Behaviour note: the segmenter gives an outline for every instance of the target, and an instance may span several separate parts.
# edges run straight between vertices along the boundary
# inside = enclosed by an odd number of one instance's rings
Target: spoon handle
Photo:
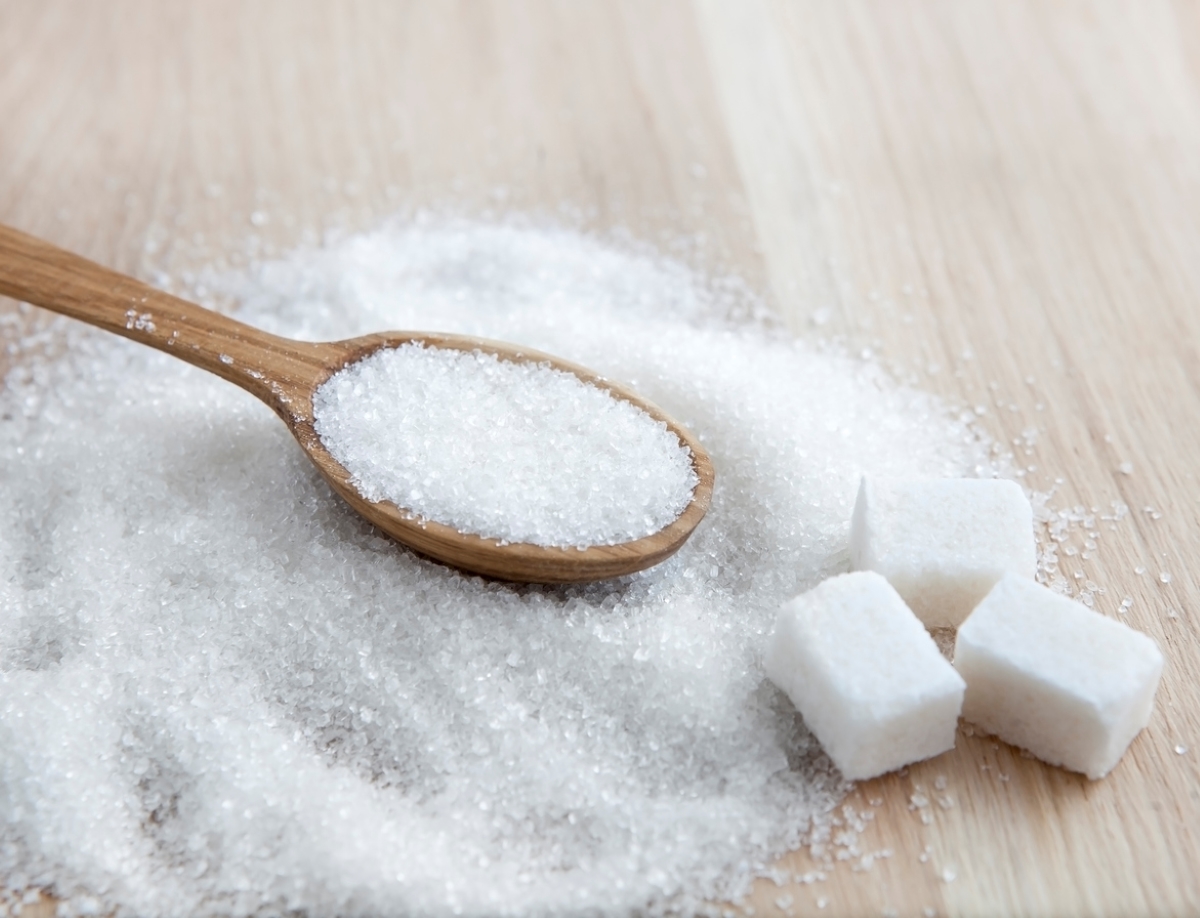
[[[238,385],[262,399],[287,421],[295,420],[297,410],[308,412],[294,401],[311,390],[312,384],[340,354],[338,344],[314,344],[277,337],[169,294],[0,223],[0,294],[75,318],[174,355]]]

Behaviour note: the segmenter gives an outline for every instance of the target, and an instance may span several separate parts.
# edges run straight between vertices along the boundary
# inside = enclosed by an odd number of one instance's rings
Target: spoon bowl
[[[510,581],[565,583],[594,581],[636,572],[663,561],[681,547],[709,508],[714,476],[710,459],[691,432],[637,394],[582,367],[532,349],[475,337],[419,332],[385,332],[335,342],[311,343],[275,336],[162,291],[11,228],[0,225],[0,293],[75,318],[171,354],[240,386],[275,410],[329,485],[358,513],[393,539],[424,555],[469,572]],[[579,549],[504,542],[470,533],[420,516],[389,501],[370,501],[360,494],[347,470],[330,454],[314,429],[313,395],[334,374],[378,351],[412,343],[434,348],[486,353],[508,362],[548,364],[633,405],[667,426],[688,450],[698,482],[688,505],[674,521],[652,535],[615,545],[597,545]]]

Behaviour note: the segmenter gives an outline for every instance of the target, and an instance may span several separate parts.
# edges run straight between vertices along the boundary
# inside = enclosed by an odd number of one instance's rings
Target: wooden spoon
[[[166,352],[233,382],[262,400],[279,415],[324,478],[353,509],[394,539],[421,553],[464,570],[505,580],[556,583],[587,582],[635,572],[664,560],[680,548],[703,517],[710,503],[714,477],[710,459],[692,434],[651,403],[584,368],[533,350],[473,337],[423,333],[388,332],[328,343],[308,343],[274,336],[161,291],[16,230],[0,225],[0,293],[75,318]],[[431,347],[484,352],[508,361],[547,363],[629,402],[666,424],[690,451],[698,482],[689,505],[675,521],[652,535],[617,545],[564,549],[524,543],[502,543],[419,518],[388,501],[371,502],[358,493],[348,472],[325,448],[313,427],[313,394],[332,374],[382,348],[391,348],[415,341]]]

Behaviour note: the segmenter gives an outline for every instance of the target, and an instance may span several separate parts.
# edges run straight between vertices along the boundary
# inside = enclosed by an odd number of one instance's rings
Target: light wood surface
[[[1072,584],[1097,583],[1096,608],[1114,617],[1124,596],[1134,601],[1125,619],[1161,644],[1168,659],[1154,719],[1116,770],[1098,783],[1043,765],[985,737],[961,735],[954,753],[859,787],[849,802],[875,814],[858,847],[893,852],[864,870],[842,861],[819,883],[756,888],[756,913],[814,914],[1200,914],[1200,500],[1195,457],[1200,454],[1200,11],[1195,4],[990,2],[662,3],[75,3],[0,2],[0,219],[114,267],[152,279],[291,245],[331,226],[358,227],[400,209],[518,210],[602,229],[618,225],[715,271],[734,269],[767,294],[792,329],[874,351],[895,373],[972,410],[1038,490],[1054,489],[1053,508],[1130,506],[1124,519],[1098,522],[1098,550],[1059,556]],[[787,857],[788,872],[814,869],[810,854]]]
[[[687,540],[710,506],[714,479],[712,463],[694,435],[660,409],[631,390],[578,365],[527,347],[474,337],[423,332],[387,331],[337,342],[305,342],[278,337],[162,291],[0,223],[0,294],[74,318],[165,352],[234,383],[264,402],[281,418],[325,480],[357,512],[388,535],[420,553],[469,572],[511,581],[547,583],[581,583],[625,575],[653,566],[674,554]],[[644,537],[619,544],[564,548],[498,540],[464,532],[431,519],[423,519],[387,500],[371,501],[361,496],[351,474],[328,450],[315,429],[314,398],[318,389],[336,372],[379,351],[411,344],[442,350],[485,353],[507,362],[553,366],[638,407],[672,431],[689,452],[697,483],[683,512],[665,528]]]

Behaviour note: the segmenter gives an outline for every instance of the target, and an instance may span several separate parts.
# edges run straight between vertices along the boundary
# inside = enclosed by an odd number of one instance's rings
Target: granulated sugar
[[[371,501],[389,500],[423,518],[441,522],[463,531],[504,541],[563,547],[618,544],[651,535],[673,522],[687,506],[697,481],[689,451],[667,427],[639,408],[571,374],[545,364],[504,362],[492,355],[410,344],[378,351],[335,374],[318,389],[314,398],[315,427],[326,448],[350,473],[359,493]]]
[[[737,895],[846,791],[785,697],[764,678],[760,657],[781,601],[848,567],[848,527],[858,478],[990,474],[972,431],[925,394],[893,386],[873,365],[781,338],[729,315],[759,308],[736,282],[710,282],[673,261],[564,230],[429,221],[395,226],[263,266],[248,276],[207,280],[241,303],[241,318],[286,334],[331,340],[383,329],[426,329],[511,340],[573,360],[631,385],[697,433],[713,458],[718,483],[709,515],[681,551],[661,566],[614,582],[567,588],[513,587],[464,575],[416,557],[379,535],[335,498],[270,410],[230,385],[157,352],[62,321],[54,324],[71,349],[54,364],[21,352],[0,398],[0,874],[9,887],[48,886],[75,908],[148,915],[302,912],[309,915],[614,913],[675,909],[690,914],[702,898]]]

